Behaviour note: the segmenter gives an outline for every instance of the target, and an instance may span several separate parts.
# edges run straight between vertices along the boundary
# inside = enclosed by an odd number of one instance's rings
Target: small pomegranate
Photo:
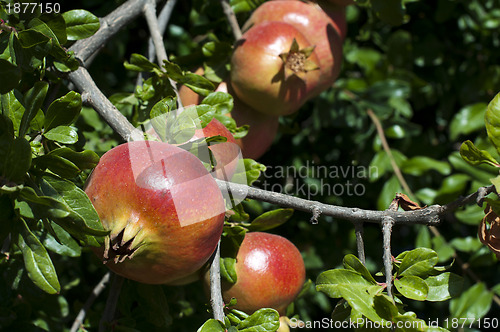
[[[284,22],[272,21],[262,23],[252,26],[237,42],[231,60],[231,85],[239,99],[254,109],[270,116],[277,116],[290,114],[298,110],[315,92],[320,81],[319,60],[313,46],[300,31],[292,25]]]
[[[233,285],[223,280],[222,287],[223,298],[226,303],[233,297],[237,299],[236,309],[251,313],[261,308],[275,308],[282,316],[287,307],[296,297],[302,288],[305,281],[305,267],[301,254],[294,244],[285,238],[277,235],[261,232],[252,232],[246,234],[237,255],[235,268],[238,280]]]
[[[194,155],[180,148],[166,143],[153,141],[136,141],[120,145],[105,153],[89,178],[85,190],[99,215],[104,228],[110,231],[104,247],[96,249],[96,253],[109,268],[118,274],[130,279],[149,284],[183,284],[196,279],[196,273],[207,261],[215,249],[221,234],[224,221],[225,207],[223,197],[214,179]]]

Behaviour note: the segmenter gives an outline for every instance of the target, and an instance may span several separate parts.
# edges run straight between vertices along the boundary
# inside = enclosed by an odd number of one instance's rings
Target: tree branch
[[[364,230],[364,226],[363,222],[358,221],[354,221],[353,223],[355,228],[355,232],[356,240],[357,247],[358,257],[363,264],[365,264],[366,260],[364,248],[364,241],[363,236]]]
[[[69,332],[77,332],[82,325],[85,318],[87,312],[90,308],[96,299],[105,288],[110,279],[111,272],[107,272],[104,276],[95,287],[92,291],[89,297],[82,308],[79,312]]]
[[[220,271],[220,240],[219,240],[210,268],[210,301],[213,313],[214,319],[224,322],[224,304],[222,296],[221,284]]]
[[[144,6],[143,10],[149,29],[152,41],[155,47],[157,61],[160,66],[162,66],[164,60],[168,60],[167,54],[164,46],[162,34],[160,29],[158,20],[156,16],[156,5],[155,0],[147,0]]]
[[[125,26],[131,22],[142,13],[145,2],[151,0],[129,0],[105,17],[99,20],[101,25],[98,31],[93,36],[76,42],[68,49],[75,52],[75,56],[85,64],[87,59],[102,48],[107,42],[110,39]],[[152,0],[157,2],[160,0]]]
[[[235,40],[239,40],[241,38],[242,34],[241,30],[238,23],[237,19],[232,9],[228,0],[220,0],[223,8],[224,13],[229,23],[233,33]]]
[[[168,0],[167,2],[160,12],[158,16],[158,26],[160,34],[162,35],[164,34],[172,13],[175,6],[178,0]],[[148,43],[148,59],[154,62],[156,53],[154,44],[152,36],[150,37]]]
[[[388,296],[393,297],[392,290],[392,260],[391,243],[391,239],[392,227],[394,223],[391,217],[385,217],[382,222],[383,242],[383,257],[384,269],[386,281],[386,287]]]
[[[125,278],[116,274],[113,274],[113,280],[111,286],[110,292],[107,299],[106,306],[99,325],[99,332],[102,332],[110,330],[107,325],[112,322],[115,315],[116,308],[118,301],[121,289]]]
[[[127,119],[124,115],[120,113],[116,107],[110,102],[97,86],[88,72],[84,67],[80,67],[79,69],[68,74],[69,79],[82,94],[83,101],[91,105],[104,119],[125,141],[142,139],[143,133],[135,128]]]

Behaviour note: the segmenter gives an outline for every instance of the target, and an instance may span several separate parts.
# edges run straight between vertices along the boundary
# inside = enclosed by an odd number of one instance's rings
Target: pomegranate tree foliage
[[[498,187],[498,168],[499,131],[497,91],[500,85],[499,16],[494,0],[451,1],[385,0],[360,1],[347,8],[348,34],[343,46],[343,69],[335,86],[307,103],[296,115],[280,119],[280,132],[270,151],[258,163],[246,161],[253,185],[327,203],[370,209],[386,209],[397,192],[404,192],[423,205],[443,204],[493,182]],[[6,12],[11,1],[2,0],[0,44],[0,209],[1,275],[0,328],[7,331],[66,331],[106,270],[88,248],[101,244],[104,234],[96,213],[81,187],[101,155],[122,140],[91,108],[83,105],[80,94],[71,90],[65,75],[80,64],[67,50],[75,40],[87,38],[99,28],[99,20],[124,1],[81,0],[61,3],[61,15],[19,14]],[[385,292],[382,262],[382,238],[379,225],[365,225],[364,237],[367,256],[364,266],[356,256],[356,241],[351,223],[320,216],[318,224],[310,224],[308,215],[252,200],[235,207],[231,222],[224,229],[224,239],[237,246],[247,230],[265,230],[285,235],[301,249],[306,265],[308,280],[295,304],[289,307],[288,314],[305,322],[366,318],[376,321],[439,323],[442,328],[456,328],[453,322],[479,329],[499,316],[500,275],[495,255],[476,238],[485,207],[470,205],[446,217],[435,233],[422,225],[395,225],[392,232],[394,302]],[[179,1],[165,33],[165,44],[171,61],[160,67],[140,55],[146,53],[147,26],[141,18],[131,23],[101,49],[88,68],[97,85],[136,127],[158,111],[161,115],[176,106],[168,78],[188,85],[207,98],[197,113],[219,118],[232,107],[230,96],[210,94],[216,84],[227,75],[233,37],[218,1]],[[224,326],[211,318],[201,283],[180,287],[153,286],[124,281],[114,325],[118,331],[224,331]],[[270,331],[277,327],[277,312],[264,308],[251,315],[232,310],[224,323],[229,330]],[[105,305],[106,291],[86,313],[84,328],[96,331]],[[231,0],[241,26],[260,0]],[[234,254],[223,252],[221,276],[235,282]],[[389,156],[367,110],[371,110],[381,123],[391,151]],[[406,192],[390,163],[392,157],[412,192]],[[246,131],[227,119],[224,123],[238,136]],[[206,80],[188,72],[204,65]],[[138,72],[148,73],[141,84],[136,86]],[[491,194],[488,201],[496,211],[498,205]],[[180,134],[187,128],[180,126],[173,131]]]

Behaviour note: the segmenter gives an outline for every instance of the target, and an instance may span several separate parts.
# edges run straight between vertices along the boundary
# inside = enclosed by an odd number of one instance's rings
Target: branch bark
[[[237,19],[232,9],[228,0],[220,0],[223,8],[224,13],[231,27],[235,40],[239,40],[241,38],[242,34],[241,30],[238,23]]]
[[[150,0],[129,0],[105,17],[100,20],[101,27],[93,36],[76,42],[71,46],[69,50],[75,52],[75,55],[84,65],[91,56],[102,48],[107,42],[110,39],[125,26],[134,20],[138,16],[141,14],[145,3]],[[157,2],[160,0],[152,0]]]
[[[210,301],[213,313],[214,319],[224,322],[224,304],[222,296],[221,284],[220,271],[220,240],[219,240],[210,268]]]

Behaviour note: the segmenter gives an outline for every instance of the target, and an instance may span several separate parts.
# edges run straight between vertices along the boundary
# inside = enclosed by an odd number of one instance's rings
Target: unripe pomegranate
[[[316,90],[316,95],[334,83],[340,72],[342,57],[342,45],[341,30],[336,21],[335,21],[324,12],[318,4],[311,2],[306,2],[295,0],[276,0],[266,2],[257,8],[243,27],[244,30],[264,22],[279,21],[288,23],[292,25],[298,30],[309,40],[310,44],[315,46],[315,52],[319,60],[320,76],[320,81]],[[333,13],[333,8],[329,7]]]
[[[282,316],[287,307],[296,297],[302,288],[305,280],[305,266],[299,250],[287,239],[278,235],[261,232],[252,232],[246,234],[237,254],[235,267],[238,280],[233,285],[223,280],[222,287],[223,298],[226,303],[233,297],[237,299],[236,309],[251,313],[261,308],[275,308]]]
[[[231,85],[237,96],[245,103],[254,109],[268,115],[277,116],[290,114],[298,110],[315,92],[320,81],[319,60],[315,52],[314,47],[300,31],[292,25],[284,22],[272,21],[258,24],[251,27],[237,42],[231,60]]]
[[[182,149],[166,143],[153,141],[136,141],[120,145],[105,153],[89,178],[85,190],[96,210],[105,229],[111,231],[103,247],[96,250],[97,254],[109,268],[118,274],[130,279],[149,284],[181,284],[192,281],[191,277],[209,259],[215,248],[222,232],[225,210],[223,197],[214,179],[194,155]]]

